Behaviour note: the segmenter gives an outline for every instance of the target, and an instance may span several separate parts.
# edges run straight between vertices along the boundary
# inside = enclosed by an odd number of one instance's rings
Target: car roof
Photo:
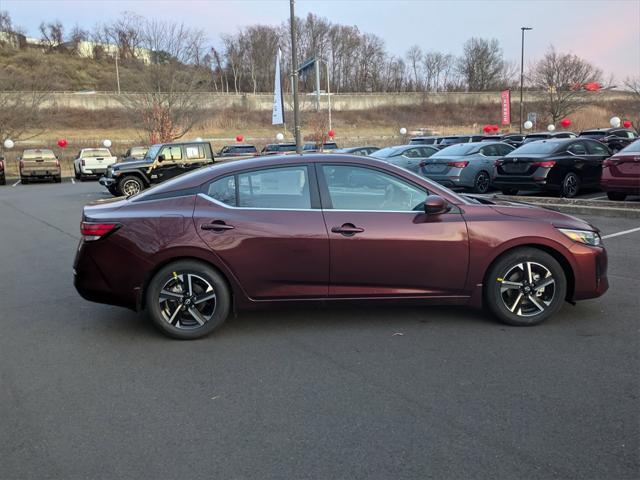
[[[178,142],[174,142],[158,143],[154,144],[147,148],[149,148],[158,146],[177,145],[175,146],[182,145],[189,145],[198,144],[209,145],[211,144],[207,141],[182,141]]]

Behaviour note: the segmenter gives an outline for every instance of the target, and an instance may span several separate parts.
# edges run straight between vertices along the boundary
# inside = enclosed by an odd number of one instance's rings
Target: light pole
[[[297,53],[296,36],[294,0],[290,0],[290,19],[291,41],[292,65],[292,88],[294,108],[294,133],[296,145],[296,153],[302,154],[301,134],[300,130],[299,115],[298,88],[298,74]]]
[[[532,27],[521,27],[522,36],[521,45],[521,67],[520,90],[520,104],[519,129],[519,133],[522,133],[523,119],[523,91],[524,69],[524,37],[525,31],[532,30]]]

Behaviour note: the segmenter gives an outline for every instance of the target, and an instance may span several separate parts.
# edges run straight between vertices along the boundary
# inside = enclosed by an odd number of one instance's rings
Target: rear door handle
[[[332,227],[331,230],[333,233],[337,233],[341,234],[345,236],[352,236],[358,233],[364,232],[364,229],[357,227],[350,223],[346,223],[339,227]]]
[[[200,228],[203,230],[210,230],[218,232],[222,232],[228,230],[234,229],[235,227],[231,225],[226,224],[224,221],[217,220],[207,224],[202,224]]]

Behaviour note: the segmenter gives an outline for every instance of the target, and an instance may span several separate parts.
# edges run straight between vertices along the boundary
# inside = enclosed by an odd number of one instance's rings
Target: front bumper
[[[572,300],[581,300],[599,297],[605,293],[608,289],[609,285],[607,274],[608,262],[607,253],[604,247],[595,247],[579,244],[575,244],[570,250],[574,259],[574,288]]]
[[[101,178],[100,176],[99,182],[100,184],[107,188],[114,187],[116,184],[116,180],[114,179],[115,178],[102,176]]]

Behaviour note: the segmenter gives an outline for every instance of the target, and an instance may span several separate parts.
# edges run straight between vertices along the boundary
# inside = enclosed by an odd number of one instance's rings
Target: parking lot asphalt
[[[80,298],[72,286],[72,263],[78,240],[82,204],[107,195],[97,183],[72,183],[67,180],[61,184],[0,187],[0,287],[2,330],[0,337],[0,479],[31,478],[527,478],[631,479],[640,477],[640,341],[640,230],[605,239],[609,254],[610,290],[604,297],[564,307],[556,317],[536,328],[514,328],[496,323],[484,313],[462,308],[397,307],[375,308],[344,307],[293,309],[242,314],[205,339],[186,343],[165,338],[141,315],[119,308],[89,303]],[[587,217],[607,235],[640,227],[638,220]]]

